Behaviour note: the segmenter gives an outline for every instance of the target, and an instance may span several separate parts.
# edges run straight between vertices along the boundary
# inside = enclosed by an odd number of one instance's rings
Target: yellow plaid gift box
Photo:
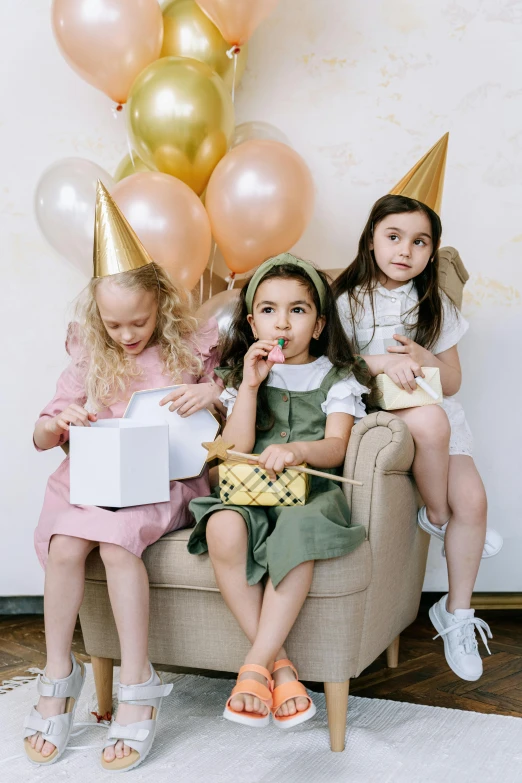
[[[310,476],[288,468],[278,475],[275,481],[271,480],[262,467],[235,460],[227,460],[219,464],[219,477],[220,499],[223,504],[243,506],[275,506],[282,505],[286,506],[305,505],[308,496],[310,484]]]
[[[385,374],[380,374],[375,377],[376,384],[379,394],[377,402],[378,407],[384,410],[395,410],[422,406],[441,403],[443,399],[439,368],[429,367],[423,367],[424,378],[438,396],[436,400],[431,397],[428,393],[419,387],[410,394],[395,384],[394,381]]]

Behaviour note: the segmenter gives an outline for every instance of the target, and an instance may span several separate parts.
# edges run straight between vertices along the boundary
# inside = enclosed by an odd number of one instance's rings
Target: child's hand
[[[45,428],[47,432],[60,437],[66,432],[68,432],[71,424],[78,426],[90,426],[90,422],[98,420],[96,414],[87,412],[84,408],[76,404],[70,404],[64,411],[48,421]]]
[[[267,361],[266,358],[273,347],[277,344],[277,340],[257,340],[249,349],[245,355],[244,359],[243,374],[243,383],[252,389],[257,389],[266,378],[274,365],[274,362]]]
[[[415,376],[425,376],[419,363],[414,360],[409,356],[390,356],[384,363],[384,372],[401,388],[410,393],[414,391],[418,388],[415,380]]]
[[[391,346],[387,348],[387,353],[395,354],[408,355],[419,367],[433,359],[431,352],[427,350],[409,338],[404,335],[394,334],[393,338],[402,345],[397,346]]]
[[[421,368],[423,364],[427,365],[433,358],[432,354],[414,341],[404,335],[394,334],[394,339],[402,345],[398,346],[391,346],[386,349],[388,353],[397,355],[397,361],[390,364],[390,372],[385,368],[386,373],[396,384],[400,386],[408,392],[416,390],[417,386],[414,380],[414,376],[425,377]]]
[[[266,448],[258,458],[258,464],[265,469],[271,479],[275,479],[277,473],[281,473],[286,467],[302,464],[304,460],[298,443],[292,443],[291,444],[271,445]]]
[[[160,406],[167,405],[170,401],[169,412],[177,411],[181,417],[187,417],[200,410],[216,403],[219,397],[221,391],[216,383],[210,382],[211,383],[193,384],[185,384],[180,386],[165,397],[159,402]]]

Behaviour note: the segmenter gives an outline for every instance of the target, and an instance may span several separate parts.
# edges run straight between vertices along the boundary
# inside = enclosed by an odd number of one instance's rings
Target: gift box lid
[[[181,417],[176,411],[169,411],[169,405],[160,406],[159,402],[171,391],[175,390],[179,385],[155,389],[138,391],[133,394],[124,413],[124,418],[151,423],[167,423],[169,427],[169,470],[170,480],[179,480],[197,477],[201,474],[206,462],[207,452],[201,444],[215,439],[219,429],[219,421],[208,409],[203,409],[186,418]]]

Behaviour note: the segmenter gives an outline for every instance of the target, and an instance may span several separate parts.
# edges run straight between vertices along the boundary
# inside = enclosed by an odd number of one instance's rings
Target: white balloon
[[[96,184],[99,178],[109,190],[114,186],[114,180],[103,168],[88,160],[80,158],[65,158],[51,165],[42,175],[37,186],[35,196],[35,214],[42,233],[50,244],[56,251],[90,278],[93,270],[93,248]]]
[[[285,144],[291,146],[289,139],[281,130],[267,122],[257,121],[249,121],[236,126],[231,148],[233,148],[247,141],[255,139],[266,139],[280,142]]]
[[[224,335],[230,328],[236,307],[239,300],[240,293],[240,289],[231,289],[216,294],[201,305],[196,314],[201,323],[207,322],[210,318],[215,318],[218,323],[218,327],[220,336]]]

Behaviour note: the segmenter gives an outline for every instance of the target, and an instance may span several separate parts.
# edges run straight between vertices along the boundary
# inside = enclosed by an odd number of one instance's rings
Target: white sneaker
[[[484,547],[482,555],[482,559],[493,557],[499,553],[503,546],[503,538],[495,529],[487,528]],[[448,523],[440,527],[433,525],[429,520],[427,514],[426,507],[424,506],[418,510],[417,520],[418,524],[425,532],[438,538],[443,542]],[[443,545],[442,550],[442,554],[445,558],[445,550]]]
[[[491,639],[492,635],[488,624],[484,621],[475,617],[473,609],[456,609],[454,613],[447,612],[446,605],[448,596],[444,595],[441,599],[430,608],[429,613],[430,620],[438,633],[434,638],[443,637],[445,656],[449,666],[462,680],[475,681],[482,677],[483,669],[474,629],[478,629],[481,638],[489,654],[491,654],[487,641],[486,636]]]

